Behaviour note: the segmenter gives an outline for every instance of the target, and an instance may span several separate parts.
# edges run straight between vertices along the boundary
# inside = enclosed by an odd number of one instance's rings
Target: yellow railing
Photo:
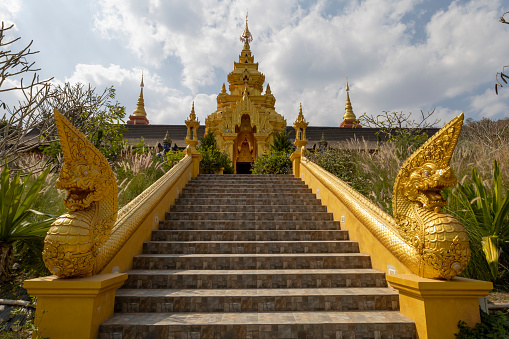
[[[132,267],[132,260],[133,256],[142,252],[143,241],[149,240],[152,230],[157,228],[160,220],[164,220],[164,214],[169,211],[170,205],[172,205],[192,176],[192,159],[191,155],[186,155],[181,161],[174,166],[158,180],[138,196],[119,210],[117,220],[112,230],[111,236],[108,240],[104,247],[108,252],[102,257],[106,258],[103,263],[98,263],[102,268],[101,273],[122,272]]]
[[[194,147],[188,147],[187,154],[184,158],[157,181],[119,211],[117,220],[114,225],[109,239],[101,249],[105,249],[106,253],[102,253],[97,257],[105,259],[97,265],[105,265],[99,274],[84,278],[61,279],[55,276],[44,277],[25,281],[24,286],[30,295],[37,296],[37,307],[34,322],[38,329],[37,334],[42,337],[59,338],[97,338],[99,325],[111,316],[114,310],[115,291],[120,287],[127,278],[127,274],[118,272],[124,272],[132,267],[133,256],[142,253],[143,242],[150,239],[152,230],[157,229],[160,221],[180,194],[185,186],[192,177],[196,176],[200,158]]]
[[[360,252],[370,255],[373,268],[386,272],[386,278],[391,287],[399,290],[400,312],[416,322],[418,338],[454,338],[454,333],[458,332],[458,321],[465,321],[469,326],[473,326],[480,321],[479,304],[478,299],[486,296],[493,287],[491,282],[479,281],[458,277],[448,280],[441,280],[422,278],[412,272],[408,265],[416,265],[408,257],[416,256],[415,249],[405,243],[396,228],[394,218],[383,211],[369,200],[346,183],[307,159],[300,150],[295,152],[292,156],[294,175],[302,179],[333,215],[334,220],[341,222],[341,228],[349,231],[350,240],[358,241]],[[391,250],[397,247],[397,251]]]

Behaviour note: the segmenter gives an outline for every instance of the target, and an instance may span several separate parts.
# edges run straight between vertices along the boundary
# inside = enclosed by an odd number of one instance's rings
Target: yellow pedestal
[[[114,313],[115,292],[124,282],[127,278],[127,274],[122,273],[97,274],[91,277],[72,279],[60,279],[55,276],[51,276],[28,280],[24,281],[24,287],[30,295],[37,297],[37,307],[35,317],[35,324],[39,329],[37,335],[44,337],[48,337],[52,339],[67,338],[77,339],[82,338],[98,338],[98,326]]]
[[[493,287],[492,282],[480,281],[457,277],[447,281],[427,279],[408,274],[387,275],[386,278],[391,287],[399,291],[400,312],[404,315],[415,321],[419,339],[431,338],[429,339],[455,338],[454,334],[459,331],[457,325],[460,320],[465,322],[471,327],[480,322],[480,315],[478,299],[486,296]]]

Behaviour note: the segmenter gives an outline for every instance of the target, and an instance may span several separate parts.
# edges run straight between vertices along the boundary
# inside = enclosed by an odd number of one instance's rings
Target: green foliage
[[[508,313],[499,311],[497,314],[487,314],[481,310],[481,323],[479,323],[473,328],[469,327],[463,320],[458,323],[459,332],[454,336],[459,339],[471,339],[492,338],[496,339],[501,338],[509,338],[509,317]]]
[[[449,211],[453,214],[463,223],[469,234],[472,249],[477,251],[482,250],[491,273],[491,280],[496,280],[499,276],[499,260],[502,244],[509,242],[509,190],[504,193],[500,171],[500,167],[497,161],[494,161],[493,182],[487,189],[483,181],[476,168],[472,168],[472,176],[468,183],[458,183],[450,195]]]
[[[200,173],[213,173],[218,171],[222,168],[224,168],[224,173],[232,173],[234,172],[232,164],[228,154],[224,152],[222,152],[218,149],[214,134],[211,130],[200,140],[200,146],[196,149],[202,154],[202,159],[200,163]]]
[[[290,160],[290,153],[284,152],[271,152],[270,154],[261,156],[256,159],[252,166],[252,174],[288,174],[292,173],[292,163]]]
[[[273,141],[271,145],[270,146],[270,152],[273,153],[290,153],[293,151],[294,147],[290,142],[288,134],[286,130],[281,131],[283,132],[277,132],[273,134]]]
[[[177,164],[179,161],[185,157],[185,152],[181,150],[171,150],[167,152],[166,156],[167,160],[167,163],[169,167],[170,168]]]
[[[257,157],[252,165],[252,174],[287,174],[292,173],[292,163],[290,159],[290,156],[294,148],[289,140],[287,130],[274,133],[272,143],[270,146],[270,153]]]
[[[125,107],[113,101],[116,95],[114,87],[106,88],[102,95],[95,95],[95,89],[89,87],[87,91],[82,84],[71,85],[67,83],[63,87],[57,86],[51,99],[42,110],[47,114],[51,114],[53,107],[57,108],[79,131],[83,133],[102,154],[110,161],[114,160],[120,153],[124,146],[123,134],[126,129],[125,125],[119,123],[125,118]],[[41,147],[44,153],[55,158],[61,153],[61,148],[59,142],[52,142],[47,146]]]
[[[362,194],[367,195],[371,192],[367,190],[366,180],[365,180],[363,171],[358,168],[357,163],[359,154],[353,151],[342,149],[334,149],[330,148],[320,152],[318,152],[308,157],[309,159],[347,183]]]
[[[13,179],[9,179],[9,170],[6,163],[0,175],[0,274],[0,280],[6,280],[10,278],[10,264],[12,260],[13,253],[12,248],[14,242],[19,241],[29,242],[30,240],[44,238],[51,224],[55,220],[55,216],[31,209],[33,203],[40,191],[45,179],[49,172],[50,168],[48,168],[44,171],[31,183],[30,175],[22,181],[19,171]],[[37,216],[37,220],[29,221],[33,215]]]

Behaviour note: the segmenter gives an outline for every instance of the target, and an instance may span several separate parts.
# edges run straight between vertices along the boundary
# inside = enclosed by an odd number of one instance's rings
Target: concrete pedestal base
[[[435,280],[423,278],[413,275],[399,274],[401,275],[387,275],[386,278],[391,287],[399,291],[400,312],[404,315],[415,321],[418,338],[423,339],[428,338],[432,339],[451,338],[459,331],[457,325],[460,320],[465,322],[471,327],[480,322],[480,316],[478,299],[486,296],[493,287],[492,282],[480,281],[457,277],[447,281]]]
[[[67,338],[97,338],[99,325],[111,316],[114,311],[115,292],[124,282],[128,276],[124,273],[98,274],[92,277],[72,279],[61,279],[55,276],[49,276],[24,281],[24,287],[30,295],[37,297],[37,307],[35,317],[35,324],[39,329],[37,334],[42,337],[48,337],[52,339]]]

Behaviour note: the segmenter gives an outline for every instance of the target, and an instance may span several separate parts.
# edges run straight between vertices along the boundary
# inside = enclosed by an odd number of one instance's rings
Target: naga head
[[[117,189],[116,180],[110,166],[105,158],[65,117],[55,110],[55,119],[58,129],[61,141],[62,149],[64,156],[64,164],[61,170],[56,184],[57,188],[66,190],[68,193],[63,202],[69,211],[73,211],[86,209],[94,202],[101,201],[107,196],[116,196],[116,192],[112,192]]]
[[[102,200],[107,194],[108,186],[105,179],[102,177],[100,168],[98,166],[81,162],[69,164],[65,163],[62,168],[58,179],[56,183],[57,188],[65,190],[69,192],[63,202],[69,211],[81,210],[89,207],[91,203]]]
[[[463,119],[463,113],[452,120],[438,132],[427,140],[420,148],[405,161],[396,178],[394,187],[393,202],[393,211],[396,220],[400,220],[405,209],[409,202],[417,203],[426,209],[437,212],[446,205],[446,201],[442,196],[441,191],[446,188],[456,184],[456,179],[449,165],[454,150],[461,130]]]
[[[451,168],[435,162],[429,161],[420,166],[415,168],[411,171],[407,181],[402,186],[402,193],[409,200],[421,203],[423,208],[439,212],[441,208],[446,205],[446,201],[442,196],[441,191],[446,188],[456,184],[456,178],[452,172]]]

